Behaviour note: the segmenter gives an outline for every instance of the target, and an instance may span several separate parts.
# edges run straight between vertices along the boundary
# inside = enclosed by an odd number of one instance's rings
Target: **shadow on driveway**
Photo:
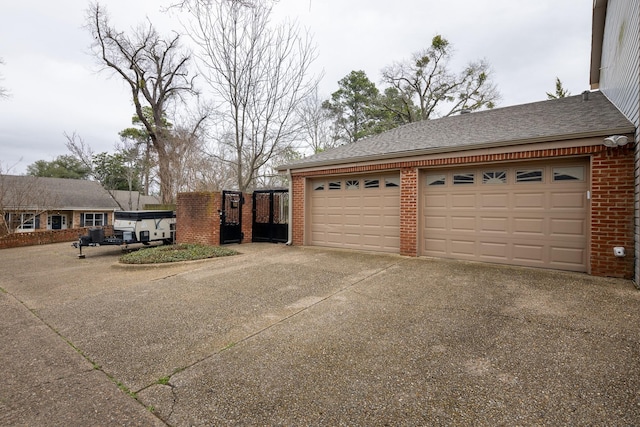
[[[243,255],[200,262],[152,268],[115,266],[119,252],[112,247],[88,248],[82,261],[68,244],[1,250],[0,316],[2,347],[0,362],[9,374],[0,394],[0,424],[237,425],[426,425],[430,424],[519,425],[557,424],[631,425],[640,423],[640,294],[629,281],[598,278],[571,273],[387,255],[264,244],[247,244],[236,247]]]

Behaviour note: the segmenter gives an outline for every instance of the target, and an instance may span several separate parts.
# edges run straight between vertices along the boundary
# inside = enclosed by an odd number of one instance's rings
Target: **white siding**
[[[640,287],[640,137],[640,0],[609,0],[607,7],[601,63],[600,90],[636,125],[635,216],[635,284]]]
[[[638,127],[640,123],[639,115],[640,101],[640,0],[609,0],[607,8],[601,65],[600,86],[601,91]]]

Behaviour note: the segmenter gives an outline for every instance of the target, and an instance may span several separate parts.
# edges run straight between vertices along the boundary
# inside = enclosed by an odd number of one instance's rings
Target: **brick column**
[[[289,219],[290,224],[289,225],[293,230],[292,244],[300,246],[304,244],[304,240],[305,220],[304,216],[305,186],[305,179],[301,176],[293,176],[292,179],[292,194],[290,194],[290,203],[292,203],[292,218]]]
[[[48,226],[47,222],[48,220],[48,212],[44,212],[38,215],[40,220],[38,220],[39,224],[39,230],[46,230]]]
[[[609,148],[593,155],[592,160],[591,231],[590,262],[592,275],[628,278],[633,278],[634,266],[634,156],[632,147],[627,146],[620,148]],[[614,256],[613,248],[619,246],[624,247],[626,251],[626,256],[622,258]]]
[[[177,198],[176,215],[176,239],[177,243],[193,243],[209,245],[220,245],[220,218],[218,212],[221,207],[221,193],[201,192],[195,192],[193,193],[179,193]]]
[[[418,170],[415,168],[402,168],[400,172],[400,255],[409,256],[417,256],[417,221],[418,217],[417,206],[418,195],[417,182]]]
[[[248,243],[252,242],[253,211],[253,193],[243,193],[244,203],[242,206],[242,228],[243,238],[241,243]]]

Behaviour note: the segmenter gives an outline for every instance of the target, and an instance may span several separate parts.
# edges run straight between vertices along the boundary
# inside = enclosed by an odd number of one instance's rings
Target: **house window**
[[[585,177],[585,171],[584,167],[580,166],[574,167],[553,167],[553,182],[562,181],[584,181]]]
[[[380,184],[380,180],[378,179],[364,179],[364,188],[367,189],[375,188],[379,188]]]
[[[484,171],[483,174],[483,184],[506,184],[507,180],[507,175],[506,171]]]
[[[32,212],[23,212],[19,213],[5,213],[5,219],[9,227],[9,228],[13,229],[18,232],[27,232],[32,231],[39,228],[39,217],[36,213]]]
[[[21,224],[18,228],[18,229],[28,231],[26,230],[31,230],[35,229],[35,214],[26,213],[22,213],[24,214],[21,214]]]
[[[539,182],[543,181],[543,170],[517,170],[516,173],[516,183]]]
[[[385,186],[386,188],[399,187],[400,182],[400,178],[398,177],[386,177],[385,180]]]
[[[102,213],[83,213],[81,219],[81,226],[89,227],[100,226],[106,225],[106,214]]]
[[[426,182],[428,186],[434,186],[445,185],[446,183],[446,176],[443,174],[435,174],[431,175],[427,175],[426,178]]]
[[[472,173],[462,173],[454,174],[453,177],[453,184],[455,185],[474,184],[475,182],[475,174],[471,172]]]
[[[36,218],[37,218],[35,213],[23,213],[21,214],[20,215],[20,220],[21,224],[18,228],[19,230],[30,231],[36,229],[37,223],[38,222]]]
[[[318,182],[314,184],[314,191],[321,191],[325,189],[325,183],[323,182]]]
[[[330,181],[328,185],[328,189],[331,190],[339,190],[342,188],[341,181]]]
[[[347,180],[345,183],[345,188],[348,190],[355,190],[359,189],[359,180]]]

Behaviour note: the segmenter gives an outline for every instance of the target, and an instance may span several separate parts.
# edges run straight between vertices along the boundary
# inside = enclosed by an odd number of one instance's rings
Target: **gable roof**
[[[96,181],[28,176],[0,175],[0,203],[6,208],[33,209],[87,210],[113,210],[118,209],[118,205],[103,187]]]
[[[328,150],[290,164],[279,166],[277,170],[282,171],[347,163],[399,158],[410,156],[483,148],[508,146],[619,134],[632,133],[635,129],[632,123],[600,92],[586,92],[581,95],[470,113],[430,120],[426,120],[401,126],[386,132]]]

